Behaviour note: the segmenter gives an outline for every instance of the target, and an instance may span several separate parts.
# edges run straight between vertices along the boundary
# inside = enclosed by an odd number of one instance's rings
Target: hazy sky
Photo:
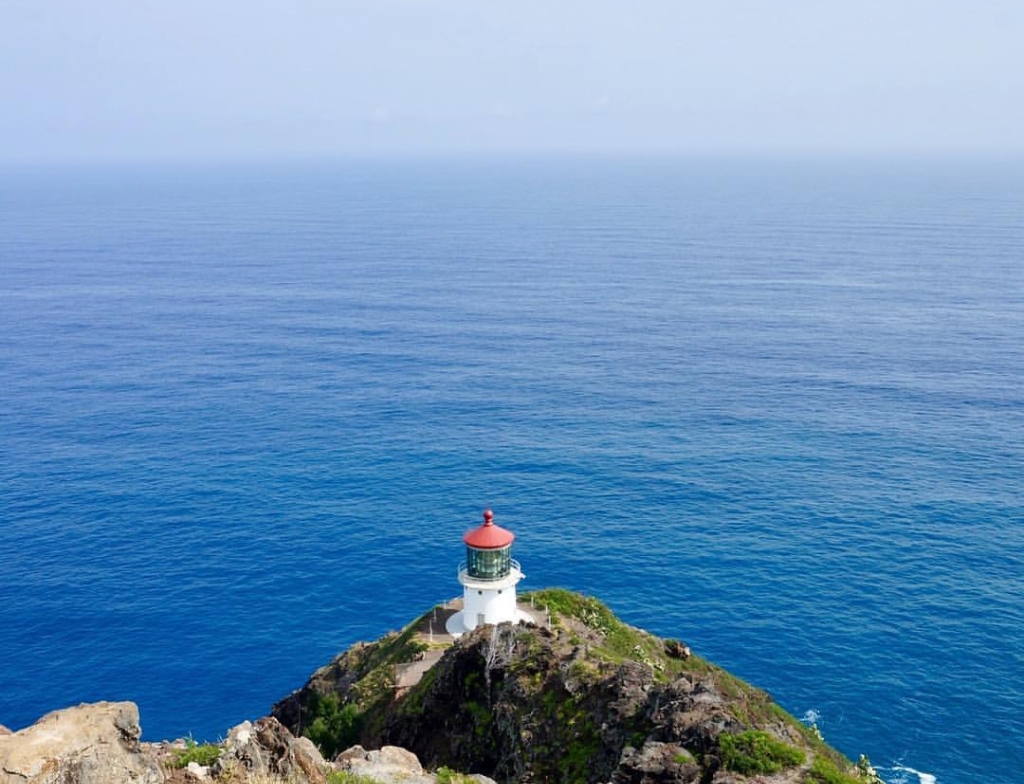
[[[0,160],[178,156],[339,154],[398,151],[572,150],[702,153],[793,152],[886,152],[1024,154],[1024,0],[621,0],[371,0],[360,2],[320,0],[0,0]]]

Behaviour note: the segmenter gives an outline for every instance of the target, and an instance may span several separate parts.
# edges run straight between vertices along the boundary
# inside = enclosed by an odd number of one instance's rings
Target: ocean
[[[497,523],[514,531],[526,589],[559,585],[597,595],[627,622],[673,638],[763,689],[852,758],[866,753],[891,784],[1016,784],[1024,761],[1024,163],[959,160],[715,160],[493,157],[5,168],[0,178],[0,722],[17,730],[54,708],[101,699],[137,701],[146,738],[216,739],[241,720],[258,717],[351,642],[374,639],[460,591],[461,536],[491,507]]]

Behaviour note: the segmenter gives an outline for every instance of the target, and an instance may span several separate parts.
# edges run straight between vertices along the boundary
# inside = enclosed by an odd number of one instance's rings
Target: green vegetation
[[[474,784],[473,779],[464,774],[456,772],[447,767],[443,766],[436,771],[436,776],[437,784]]]
[[[594,706],[585,699],[579,699],[568,692],[555,677],[545,681],[538,673],[537,679],[529,678],[521,682],[529,695],[526,700],[531,707],[530,720],[536,722],[536,726],[545,728],[539,733],[545,740],[535,739],[528,749],[532,769],[539,780],[556,781],[560,784],[581,784],[592,779],[594,758],[601,752],[601,737],[592,712]],[[576,678],[581,674],[589,678],[589,664],[587,672],[577,671]]]
[[[595,728],[591,725],[587,724],[579,730],[564,749],[564,753],[559,763],[560,781],[569,784],[586,782],[590,780],[592,775],[591,764],[592,759],[598,752],[601,745],[600,738]]]
[[[416,637],[417,628],[426,619],[426,614],[409,625],[401,632],[392,632],[375,643],[354,647],[345,654],[343,666],[357,675],[356,683],[344,698],[337,693],[321,694],[314,692],[306,702],[305,728],[302,733],[316,744],[327,758],[357,743],[366,726],[368,717],[380,719],[382,712],[371,710],[390,700],[396,676],[396,665],[412,661],[418,654],[427,650],[429,646]]]
[[[331,771],[328,775],[326,780],[327,784],[377,784],[377,780],[366,775],[353,773],[349,771]]]
[[[862,754],[856,764],[856,769],[859,776],[871,784],[885,784],[879,776],[867,756]]]
[[[788,727],[811,742],[814,732],[776,703],[768,693],[754,687],[725,670],[713,665],[706,664],[706,671],[711,677],[716,687],[732,701],[731,711],[735,718],[749,728],[782,725]]]
[[[591,773],[591,761],[601,748],[600,735],[585,704],[581,704],[575,697],[546,690],[541,698],[541,710],[557,733],[555,744],[559,751],[553,759],[558,774],[556,780],[564,784],[574,784],[589,781]]]
[[[523,598],[532,600],[534,604],[548,611],[551,615],[553,624],[558,625],[559,616],[575,618],[591,629],[606,634],[610,633],[618,626],[623,625],[604,604],[597,599],[564,589],[552,588],[526,594]]]
[[[400,633],[391,633],[380,640],[359,650],[356,661],[352,662],[359,675],[359,680],[355,687],[357,701],[364,708],[386,695],[395,682],[395,665],[412,661],[416,655],[427,650],[429,646],[416,638],[416,630],[423,619],[422,617],[408,626]]]
[[[808,784],[864,784],[865,779],[857,775],[853,775],[842,772],[834,761],[828,757],[819,755],[815,757],[812,765],[805,779]]]
[[[490,730],[493,719],[491,711],[485,706],[473,700],[463,703],[463,707],[473,718],[474,732],[477,738],[481,739],[485,738]]]
[[[804,763],[805,755],[800,749],[785,743],[762,731],[752,730],[736,734],[723,734],[718,737],[724,766],[730,770],[747,775],[760,773],[769,774]]]
[[[682,671],[684,662],[669,659],[664,655],[664,643],[654,636],[626,624],[619,620],[606,605],[595,598],[563,589],[543,589],[526,595],[524,599],[531,599],[536,606],[550,613],[553,627],[562,627],[562,617],[574,619],[603,637],[602,642],[591,650],[602,660],[616,664],[629,660],[639,661],[649,665],[658,673]]]
[[[861,761],[856,768],[846,757],[826,743],[816,726],[809,726],[790,717],[799,730],[804,740],[813,752],[813,762],[805,777],[806,784],[883,784],[865,757]]]
[[[665,641],[622,622],[600,600],[562,589],[545,589],[526,596],[538,607],[550,613],[552,627],[568,630],[571,644],[585,646],[585,658],[574,660],[568,672],[569,676],[583,682],[598,682],[607,666],[632,661],[644,663],[653,668],[655,680],[663,682],[685,673],[711,679],[717,688],[730,699],[735,716],[749,731],[720,737],[724,765],[728,768],[743,774],[772,773],[801,764],[806,759],[803,751],[757,728],[788,727],[795,733],[803,734],[805,726],[772,701],[769,695],[697,656],[672,656],[667,653]],[[585,781],[590,773],[590,761],[600,746],[590,718],[570,697],[557,708],[558,723],[568,731],[558,764],[560,781]],[[637,726],[631,738],[633,745],[640,745],[647,733],[647,727]],[[598,635],[587,638],[569,623],[570,618]],[[541,699],[544,714],[551,712],[553,695],[544,694]]]
[[[186,742],[186,748],[177,752],[176,756],[172,763],[174,768],[185,768],[192,762],[205,766],[210,766],[218,759],[221,753],[221,748],[213,744],[198,744],[190,737]]]
[[[338,694],[320,695],[314,694],[307,706],[309,722],[303,734],[317,745],[328,759],[332,758],[335,754],[355,744],[358,740],[362,724],[362,713],[358,707],[351,703],[343,703]]]

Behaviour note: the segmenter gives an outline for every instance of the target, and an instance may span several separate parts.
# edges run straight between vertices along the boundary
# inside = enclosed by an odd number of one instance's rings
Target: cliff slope
[[[770,696],[691,653],[681,642],[663,640],[622,623],[599,601],[559,589],[535,593],[531,600],[550,619],[539,625],[484,627],[446,646],[419,633],[423,620],[371,644],[358,644],[315,673],[305,686],[274,706],[273,715],[294,733],[313,738],[329,757],[356,742],[373,749],[389,744],[409,749],[429,768],[446,767],[485,774],[501,782],[533,782],[643,784],[738,784],[745,782],[784,784],[859,784],[877,780],[864,759],[857,767],[822,741],[819,735],[774,704]],[[431,667],[419,666],[418,682],[402,676],[410,662],[435,660]]]

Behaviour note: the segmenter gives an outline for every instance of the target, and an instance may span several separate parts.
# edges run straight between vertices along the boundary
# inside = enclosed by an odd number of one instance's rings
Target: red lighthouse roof
[[[493,513],[490,509],[484,511],[484,521],[483,525],[465,534],[464,539],[465,544],[471,547],[479,549],[497,549],[506,547],[512,543],[515,538],[514,534],[498,526],[493,523]]]

